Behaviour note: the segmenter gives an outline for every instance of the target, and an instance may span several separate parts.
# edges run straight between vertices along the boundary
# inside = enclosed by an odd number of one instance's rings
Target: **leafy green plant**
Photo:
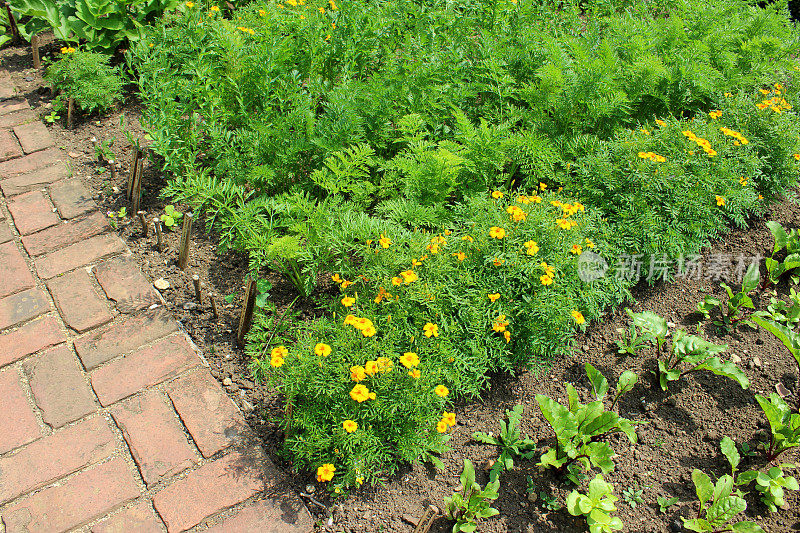
[[[593,466],[599,468],[605,475],[614,469],[614,451],[608,444],[598,439],[612,432],[622,431],[633,444],[637,442],[632,422],[611,411],[606,411],[603,402],[607,389],[607,383],[597,378],[598,373],[588,362],[586,366],[587,374],[594,376],[593,391],[596,399],[586,405],[579,403],[577,392],[571,384],[566,384],[568,396],[568,405],[564,406],[544,395],[536,395],[536,399],[544,416],[556,434],[556,445],[545,452],[537,465],[543,468],[555,468],[561,472],[568,471],[568,467],[577,461],[589,470]],[[630,390],[630,379],[624,383],[620,380],[619,391],[615,398],[615,402],[625,389]]]
[[[164,207],[164,213],[160,215],[160,219],[163,225],[169,230],[178,225],[181,219],[182,219],[183,213],[177,210],[172,204],[169,204]]]
[[[502,471],[514,469],[514,457],[532,458],[533,454],[531,450],[535,449],[535,442],[530,439],[521,436],[519,425],[523,412],[523,405],[517,405],[511,410],[506,410],[507,421],[499,420],[500,430],[496,438],[490,433],[474,432],[472,438],[480,442],[496,446],[501,450],[499,456],[490,470],[490,481],[497,479]]]
[[[58,60],[47,67],[45,79],[58,94],[55,104],[57,110],[63,110],[68,98],[73,98],[78,107],[87,112],[98,111],[102,112],[108,109],[121,98],[121,91],[123,84],[123,79],[118,68],[110,66],[110,57],[104,54],[79,50],[62,53]]]
[[[50,124],[52,124],[61,119],[61,117],[56,110],[52,110],[49,115],[44,115],[43,119]]]
[[[444,503],[446,515],[449,519],[456,521],[452,529],[452,533],[470,533],[476,531],[478,523],[481,519],[488,518],[499,514],[498,510],[491,507],[491,501],[498,498],[499,478],[489,482],[483,489],[475,480],[475,471],[471,461],[465,458],[463,471],[460,477],[460,482],[464,490],[460,493],[456,492],[451,496],[445,498]]]
[[[766,398],[760,395],[755,396],[769,423],[771,431],[771,436],[765,450],[769,462],[778,458],[782,453],[791,448],[800,446],[800,413],[792,413],[790,406],[777,394],[773,392]]]
[[[697,303],[697,308],[707,320],[714,308],[719,308],[719,318],[712,323],[729,333],[740,323],[753,326],[752,322],[742,315],[743,310],[756,308],[748,294],[758,287],[760,278],[759,267],[757,263],[752,263],[748,268],[744,276],[740,290],[735,294],[731,287],[724,282],[719,284],[726,292],[728,297],[724,308],[719,300],[709,295],[705,296],[702,302]]]
[[[728,474],[724,475],[714,484],[708,475],[696,468],[692,473],[692,479],[700,504],[697,517],[690,519],[681,517],[684,527],[690,531],[701,532],[713,532],[732,531],[738,533],[763,533],[763,529],[755,523],[747,521],[732,522],[738,515],[746,510],[747,504],[738,492],[734,492],[734,478]]]
[[[598,474],[589,484],[586,495],[574,490],[567,496],[566,507],[569,513],[574,516],[585,516],[590,533],[607,533],[623,529],[623,523],[618,517],[614,517],[610,514],[617,510],[614,504],[618,499],[613,493],[613,486],[604,480],[602,474]]]
[[[69,42],[77,42],[84,41],[89,48],[100,48],[111,50],[126,40],[135,41],[139,39],[144,26],[152,22],[166,10],[178,5],[178,0],[128,0],[123,2],[116,0],[9,0],[9,5],[18,15],[29,18],[24,27],[26,34],[38,33],[47,27],[51,28],[58,39]]]
[[[622,497],[628,505],[632,508],[636,508],[637,505],[643,505],[645,502],[643,498],[644,489],[649,487],[640,488],[632,486],[622,490]]]
[[[633,319],[630,324],[627,333],[622,327],[617,330],[623,337],[615,341],[618,348],[617,353],[621,354],[636,355],[648,345],[652,343],[655,339],[651,333],[642,329]],[[633,312],[628,308],[625,308],[629,315]]]
[[[563,508],[563,507],[555,496],[543,490],[540,490],[534,482],[532,476],[526,476],[526,481],[527,485],[526,492],[530,495],[537,496],[537,490],[538,492],[538,497],[541,501],[542,506],[546,509],[552,511],[557,511]]]
[[[760,316],[754,316],[752,320],[779,339],[789,351],[796,361],[798,368],[798,372],[800,375],[800,335],[794,329],[765,318]],[[797,393],[797,410],[800,411],[800,387]]]
[[[764,287],[777,283],[784,274],[791,273],[800,266],[800,233],[796,228],[787,233],[780,223],[776,221],[770,221],[766,223],[773,236],[774,240],[774,245],[772,253],[770,257],[765,259],[765,263],[767,270],[767,275],[764,283]],[[784,250],[786,251],[786,256],[781,260],[776,259],[776,254]],[[797,276],[793,275],[793,281],[797,283]]]
[[[771,296],[770,301],[765,310],[756,311],[754,315],[768,319],[789,326],[796,326],[800,321],[800,294],[791,286],[789,295],[790,303]]]
[[[115,139],[113,138],[108,140],[96,142],[94,146],[95,156],[98,161],[104,161],[108,162],[117,159],[112,149]]]
[[[727,345],[716,345],[697,336],[691,335],[679,328],[672,336],[671,343],[671,349],[666,358],[657,360],[658,368],[657,374],[662,390],[667,391],[669,382],[678,380],[689,373],[705,370],[734,380],[744,389],[749,386],[749,380],[741,370],[733,362],[723,361],[715,355],[723,352],[727,349]]]
[[[785,475],[783,471],[783,467],[791,467],[791,465],[772,466],[767,472],[759,472],[755,480],[755,488],[761,495],[761,499],[771,512],[777,512],[778,508],[782,508],[786,506],[785,495],[785,490],[800,490],[797,479],[793,476]]]
[[[674,505],[679,501],[679,497],[674,497],[666,498],[668,497],[657,496],[657,504],[661,513],[664,514],[668,511],[668,509]]]
[[[115,229],[118,227],[118,219],[124,219],[127,215],[127,207],[122,207],[117,211],[108,211],[107,216],[109,217],[111,226]]]

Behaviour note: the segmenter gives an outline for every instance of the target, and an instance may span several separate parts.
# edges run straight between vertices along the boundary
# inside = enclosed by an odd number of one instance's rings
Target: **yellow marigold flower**
[[[318,9],[321,14],[324,14],[325,12],[325,8],[323,7],[319,7]]]
[[[499,315],[495,320],[492,327],[493,331],[500,333],[500,332],[504,332],[509,324],[509,322],[505,320],[507,316],[503,315]]]
[[[663,127],[665,127],[666,126],[666,122],[662,120],[658,119],[656,119],[655,122],[658,126]]]
[[[347,433],[352,433],[356,431],[358,427],[358,424],[354,421],[347,419],[349,420],[345,420],[342,424],[343,427]]]
[[[531,198],[525,195],[521,194],[517,196],[516,201],[525,205],[527,205],[531,202]]]
[[[492,226],[490,229],[489,234],[490,237],[498,239],[503,239],[506,235],[506,231],[502,228],[496,226]]]
[[[439,433],[443,433],[447,432],[448,428],[447,424],[444,420],[440,420],[437,424],[437,430]]]
[[[390,372],[393,368],[393,362],[389,358],[385,357],[379,357],[376,361],[378,368],[378,372]]]
[[[326,482],[332,480],[336,469],[333,464],[324,464],[318,468],[316,478],[318,482]]]
[[[493,265],[498,267],[503,265],[505,261],[498,258],[496,256],[493,260]]]
[[[449,394],[449,390],[445,386],[440,384],[436,386],[434,390],[435,394],[441,397],[445,397]]]
[[[455,415],[454,413],[449,413],[445,411],[445,412],[442,413],[442,417],[441,420],[445,422],[447,425],[451,426],[455,426],[456,422]]]
[[[327,357],[332,351],[330,346],[324,343],[317,343],[314,349],[315,355],[320,356]]]
[[[793,153],[793,157],[797,160],[800,161],[800,155],[799,153],[795,153],[794,155]]]
[[[281,345],[272,349],[271,354],[272,357],[287,357],[288,355],[288,350],[285,346]]]
[[[333,275],[332,274],[331,278],[334,282],[339,283],[340,283],[343,281],[339,274],[338,273]]]
[[[537,204],[542,202],[542,198],[538,195],[535,195],[529,198],[535,203],[537,203]]]
[[[489,300],[493,303],[501,297],[502,296],[498,293],[487,294]]]
[[[188,0],[185,4],[187,8],[192,8],[196,5],[193,2],[189,1]]]
[[[427,338],[434,337],[439,337],[438,325],[429,322],[423,327],[424,334]]]
[[[391,281],[393,285],[398,286],[402,285],[403,284],[403,280],[401,278],[394,276]]]
[[[350,307],[355,303],[356,299],[352,297],[344,296],[346,297],[342,298],[341,302],[344,307]]]
[[[284,363],[284,358],[279,355],[272,354],[270,361],[271,366],[277,368],[283,365]]]
[[[413,352],[405,352],[399,359],[402,365],[407,368],[410,368],[418,366],[420,361],[417,353]]]
[[[542,284],[543,285],[547,286],[552,284],[554,279],[550,276],[545,274],[545,275],[540,276],[540,280]]]
[[[510,342],[511,333],[507,330],[503,332],[503,336],[507,344]]]
[[[768,95],[771,94],[771,91],[767,90],[762,88],[763,89],[759,89],[759,92],[764,95]]]
[[[214,5],[215,6],[211,6],[210,9],[211,12],[219,12],[220,10],[220,8],[218,6]]]
[[[500,199],[504,196],[502,192],[497,190],[491,193],[492,198],[496,199]]]
[[[743,176],[742,175],[739,179],[739,184],[743,186],[746,186],[748,182],[748,179]]]
[[[462,261],[466,259],[466,254],[462,252],[458,252],[451,255],[455,256],[459,261]]]
[[[645,128],[641,128],[641,132],[646,135],[650,135],[650,131]]]
[[[715,120],[721,117],[722,115],[722,111],[720,110],[710,111],[709,114],[710,118]]]
[[[527,250],[527,255],[531,255],[532,256],[536,254],[539,250],[538,244],[536,241],[530,240],[523,243],[524,246]]]
[[[520,222],[526,220],[526,214],[520,207],[513,205],[507,208],[506,211],[511,217],[514,222]]]
[[[377,330],[373,327],[375,326],[370,325],[361,330],[362,335],[365,337],[371,337],[375,335]]]
[[[390,247],[392,243],[391,239],[387,237],[384,236],[382,233],[378,241],[381,247],[385,249]]]
[[[337,10],[338,8],[334,0],[329,0],[329,4],[331,9],[333,10]]]
[[[765,109],[765,108],[769,107],[769,104],[767,104],[765,102],[761,102],[756,104],[756,106],[761,110]]]
[[[362,366],[354,366],[350,368],[351,376],[351,380],[358,382],[363,380],[366,376],[366,369]]]
[[[591,249],[595,247],[595,243],[589,239],[587,238],[586,237],[585,242],[587,247]]]
[[[724,95],[724,96],[730,98],[728,97],[733,97],[733,94],[729,92],[725,92]]]
[[[370,399],[370,394],[369,389],[365,386],[361,384],[357,384],[352,389],[349,394],[351,398],[359,403],[361,403],[369,399]]]
[[[259,16],[263,17],[264,16],[266,15],[266,11],[262,9],[259,9]],[[212,10],[214,10],[214,7],[217,7],[213,5]],[[218,8],[217,9],[218,11]]]
[[[413,369],[408,372],[408,375],[415,379],[419,379],[420,375],[421,377],[421,372],[417,369]]]
[[[405,284],[409,284],[419,279],[417,274],[412,270],[407,270],[400,273],[402,277]]]
[[[724,197],[717,195],[715,195],[716,203],[717,206],[724,206],[726,201]]]
[[[577,244],[573,244],[569,252],[575,255],[579,255],[581,254],[583,250],[581,246]]]
[[[342,280],[341,284],[341,288],[343,289],[347,289],[349,286],[353,284],[353,282],[351,281],[346,280]]]
[[[581,325],[585,323],[585,319],[581,312],[572,309],[571,314],[573,318],[577,324]]]
[[[379,368],[378,363],[376,360],[370,360],[372,361],[367,361],[364,366],[365,366],[365,371],[367,375],[372,376],[379,372]]]
[[[544,190],[548,187],[547,186],[545,183],[540,182],[539,184],[539,188],[540,190]]]

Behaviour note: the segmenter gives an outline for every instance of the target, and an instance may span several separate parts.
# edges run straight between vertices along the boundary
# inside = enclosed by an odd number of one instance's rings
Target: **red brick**
[[[51,199],[57,208],[61,217],[65,219],[71,219],[85,213],[93,210],[97,207],[95,203],[92,199],[92,195],[78,179],[70,179],[57,182],[49,187]]]
[[[12,332],[0,335],[0,367],[6,365],[43,349],[51,347],[65,341],[66,337],[62,332],[58,321],[52,316],[47,316],[43,318],[29,323]]]
[[[44,195],[41,191],[33,191],[14,197],[8,204],[8,208],[12,215],[17,228],[22,235],[30,234],[44,229],[59,223],[60,219]]]
[[[149,486],[183,471],[197,462],[199,458],[192,448],[174,411],[160,392],[148,391],[133,397],[118,405],[112,410],[112,414],[122,432],[145,483]]]
[[[117,321],[75,340],[74,344],[84,366],[88,371],[109,360],[178,331],[177,323],[165,309],[157,308],[129,317],[122,317]]]
[[[0,502],[9,501],[110,456],[115,450],[117,445],[115,436],[105,419],[101,417],[95,417],[42,438],[22,448],[12,455],[0,458],[0,471],[3,477],[0,483]]]
[[[22,387],[19,374],[16,369],[10,368],[0,372],[0,454],[7,452],[12,449],[37,439],[41,435],[41,431],[35,415],[27,399],[25,392]]]
[[[0,101],[0,115],[22,110],[30,109],[28,102],[23,98],[15,98],[11,99]]]
[[[237,407],[221,388],[219,384],[206,369],[201,369],[196,372],[179,378],[171,383],[168,388],[168,393],[181,419],[203,455],[209,457],[221,450],[237,442],[249,429]]]
[[[45,293],[41,289],[33,288],[0,299],[0,330],[18,324],[36,317],[49,311],[50,307],[48,299]]]
[[[23,245],[31,256],[37,256],[54,251],[65,246],[84,240],[104,232],[110,227],[104,215],[96,211],[84,217],[72,220],[28,236],[22,236]]]
[[[29,109],[25,110],[17,111],[8,114],[0,115],[0,128],[9,128],[17,125],[35,121],[39,118]]]
[[[44,279],[48,279],[63,273],[96,261],[100,259],[121,253],[126,249],[123,242],[117,235],[107,234],[93,237],[56,251],[46,256],[37,258],[35,262],[39,276]]]
[[[266,488],[266,480],[275,478],[274,466],[253,448],[252,455],[244,455],[237,452],[232,452],[215,461],[205,465],[167,487],[154,496],[153,501],[156,510],[166,525],[168,532],[184,531],[198,524],[206,518],[249,498]],[[265,476],[265,467],[273,476]]]
[[[0,129],[0,162],[23,156],[22,149],[13,133],[9,130],[4,130]]]
[[[116,360],[92,372],[91,377],[92,385],[102,405],[106,406],[133,394],[144,388],[158,383],[181,372],[199,363],[200,359],[189,344],[184,335],[173,335],[157,342],[149,347],[143,348],[121,359]]]
[[[103,297],[99,296],[93,287],[90,276],[84,269],[80,269],[54,278],[46,282],[60,313],[67,325],[79,333],[81,333],[110,321],[113,317],[108,305],[108,301]]]
[[[62,152],[56,148],[51,148],[25,156],[13,161],[8,161],[0,163],[0,178],[6,178],[22,174],[27,174],[40,169],[62,163],[58,165],[65,169],[66,167],[63,163],[65,159]]]
[[[14,234],[11,228],[10,221],[4,218],[0,218],[0,243],[4,243],[9,241],[14,238]]]
[[[19,291],[33,287],[35,283],[27,263],[14,242],[8,242],[4,244],[0,244],[0,281],[0,298]]]
[[[279,497],[260,500],[249,503],[230,517],[205,531],[205,533],[250,533],[254,532],[267,533],[308,533],[313,531],[314,523],[307,509],[297,497],[289,495]]]
[[[42,412],[44,422],[55,428],[79,419],[97,409],[90,388],[86,382],[76,357],[65,344],[25,361],[24,366],[36,404]]]
[[[16,175],[7,179],[0,181],[0,187],[7,198],[9,197],[41,188],[69,176],[67,168],[60,164],[47,166],[24,174]],[[21,161],[20,158],[14,161]]]
[[[92,527],[91,533],[160,533],[163,531],[161,523],[148,501],[141,501],[124,510],[117,513]]]
[[[117,458],[110,461],[93,467],[76,475],[61,485],[49,487],[4,509],[3,518],[8,532],[23,532],[66,531],[87,522],[96,517],[101,516],[122,503],[138,496],[139,491],[132,473],[123,459]]]
[[[5,100],[16,96],[17,90],[13,83],[10,76],[6,74],[7,75],[0,76],[0,100]]]
[[[95,276],[110,300],[117,302],[117,309],[124,313],[131,313],[146,308],[155,303],[160,303],[159,299],[151,285],[143,275],[140,270],[137,263],[130,257],[122,257],[106,261],[95,267]]]
[[[54,146],[54,143],[49,131],[43,123],[37,121],[28,124],[15,126],[14,131],[24,152],[28,154]]]

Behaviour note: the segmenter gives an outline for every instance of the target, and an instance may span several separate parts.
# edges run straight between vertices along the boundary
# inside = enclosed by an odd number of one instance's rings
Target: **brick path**
[[[301,533],[312,530],[312,518],[297,496],[280,483],[278,472],[253,438],[239,410],[213,378],[197,349],[161,305],[160,297],[131,258],[123,241],[115,235],[80,181],[70,177],[63,155],[23,98],[16,98],[9,78],[0,71],[0,352],[0,533],[73,531],[126,533],[196,531]]]

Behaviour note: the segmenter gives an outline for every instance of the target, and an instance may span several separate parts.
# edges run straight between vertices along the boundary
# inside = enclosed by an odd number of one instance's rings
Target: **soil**
[[[123,219],[117,228],[150,279],[165,278],[171,287],[162,292],[170,309],[206,355],[212,371],[246,415],[249,424],[261,438],[266,452],[293,482],[298,492],[313,492],[313,499],[305,496],[310,511],[318,517],[318,531],[374,532],[378,531],[411,532],[426,506],[436,505],[458,488],[464,458],[470,459],[477,467],[479,482],[486,483],[488,469],[498,450],[471,439],[474,431],[497,432],[498,422],[515,404],[524,404],[522,430],[544,451],[554,438],[535,402],[535,394],[544,394],[565,403],[564,382],[574,383],[585,402],[589,394],[583,364],[590,362],[614,384],[624,370],[634,370],[640,377],[638,385],[619,402],[620,415],[642,423],[637,428],[639,445],[631,445],[623,435],[613,435],[606,440],[617,453],[615,470],[605,478],[614,485],[617,497],[626,489],[642,490],[642,503],[635,506],[620,498],[617,512],[629,532],[681,531],[679,517],[694,516],[698,509],[690,472],[696,467],[716,477],[730,471],[718,447],[724,435],[754,448],[767,425],[753,394],[770,394],[779,382],[794,395],[798,393],[798,366],[778,340],[764,331],[741,326],[731,334],[723,334],[702,320],[694,307],[706,294],[723,295],[718,283],[727,279],[684,279],[636,288],[633,311],[652,310],[671,322],[670,328],[682,327],[694,333],[698,327],[713,341],[730,345],[726,358],[736,355],[752,386],[744,391],[734,381],[703,372],[686,376],[663,393],[651,373],[655,368],[655,353],[646,350],[633,357],[616,354],[618,328],[628,328],[628,317],[621,308],[608,313],[603,322],[591,324],[577,340],[573,357],[553,362],[549,371],[493,376],[492,387],[480,401],[457,406],[450,451],[441,457],[446,469],[437,473],[430,465],[410,464],[380,487],[367,488],[332,501],[309,472],[296,472],[279,453],[282,435],[278,423],[283,413],[279,396],[251,381],[245,356],[235,343],[248,257],[239,253],[218,254],[216,235],[205,232],[202,218],[195,221],[189,269],[184,273],[176,267],[179,231],[165,231],[167,248],[159,253],[151,230],[145,238],[137,218]],[[127,131],[136,139],[145,136],[138,122],[139,103],[130,96],[113,111],[101,116],[79,116],[73,130],[64,129],[63,120],[49,126],[57,144],[69,154],[73,173],[95,191],[98,204],[108,212],[130,207],[124,195],[131,152],[119,119],[124,114]],[[480,532],[586,532],[586,523],[562,510],[548,510],[540,493],[551,495],[563,503],[572,486],[550,473],[539,473],[534,460],[517,460],[513,471],[502,474],[500,496],[494,505],[501,514],[480,524]],[[45,87],[40,72],[33,70],[30,48],[12,47],[0,50],[0,67],[11,72],[14,84],[41,116],[49,115],[53,96]],[[754,220],[751,229],[736,230],[704,251],[703,264],[716,254],[764,256],[770,253],[773,239],[761,220]],[[800,531],[800,491],[787,493],[787,509],[771,514],[751,490],[746,515],[772,533]],[[149,221],[161,214],[167,202],[158,196],[165,179],[151,161],[145,164],[142,207]],[[786,199],[773,207],[763,220],[777,220],[789,227],[799,226],[800,207]],[[121,165],[113,182],[106,164],[97,162],[91,138],[101,141],[115,140],[112,149]],[[276,275],[270,275],[278,314],[296,297],[289,284]],[[197,306],[190,275],[199,274],[206,292],[215,293],[221,316],[213,318],[207,297]],[[680,502],[661,514],[656,503],[656,496],[677,496]],[[765,466],[762,453],[744,457],[740,470]],[[798,448],[784,454],[780,460],[800,468]],[[316,314],[312,301],[300,302],[301,320]],[[46,58],[58,53],[60,43],[46,42],[41,53]],[[431,531],[450,531],[450,522],[440,516]],[[223,295],[235,295],[231,303],[224,302]],[[785,295],[790,289],[782,284],[778,292]],[[529,497],[529,478],[535,491]]]

